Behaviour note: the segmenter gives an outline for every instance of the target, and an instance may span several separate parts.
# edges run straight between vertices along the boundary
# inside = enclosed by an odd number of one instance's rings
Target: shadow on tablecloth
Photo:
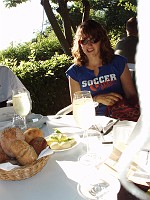
[[[130,193],[129,193],[122,185],[118,194],[118,198],[116,199],[121,200],[142,200],[136,197]],[[146,192],[149,188],[150,187],[136,184],[136,186],[140,188],[141,189]]]

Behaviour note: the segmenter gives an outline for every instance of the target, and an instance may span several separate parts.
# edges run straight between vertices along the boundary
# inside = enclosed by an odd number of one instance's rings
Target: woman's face
[[[81,39],[79,40],[79,44],[80,44],[83,51],[87,56],[89,60],[91,57],[98,57],[96,56],[100,57],[100,40],[98,39],[93,38],[90,36],[82,35]]]

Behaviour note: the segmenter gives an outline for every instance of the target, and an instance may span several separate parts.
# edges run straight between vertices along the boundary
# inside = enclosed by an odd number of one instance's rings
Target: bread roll
[[[10,158],[8,156],[3,150],[0,144],[0,163],[4,163],[10,160]]]
[[[47,141],[42,137],[39,137],[32,139],[29,144],[33,147],[37,154],[38,156],[41,152],[41,151],[45,149],[47,145]]]
[[[31,128],[27,129],[24,133],[25,137],[25,141],[28,143],[33,139],[39,137],[44,137],[42,130],[41,130],[38,128]]]
[[[37,155],[35,151],[32,146],[29,145],[26,141],[20,140],[15,140],[11,145],[11,150],[15,156],[18,162],[22,165],[26,165],[30,164],[36,160],[37,160]]]
[[[10,148],[10,147],[13,141],[14,142],[16,140],[25,140],[25,137],[23,133],[20,128],[12,127],[14,128],[7,128],[3,130],[0,134],[0,143],[2,147],[2,148],[7,155],[11,157],[15,157]]]

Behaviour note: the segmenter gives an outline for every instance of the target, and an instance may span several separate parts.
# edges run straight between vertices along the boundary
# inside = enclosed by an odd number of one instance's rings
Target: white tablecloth
[[[83,199],[79,195],[77,191],[77,181],[85,175],[82,173],[77,172],[83,169],[77,162],[78,156],[84,152],[83,144],[81,143],[73,149],[67,151],[54,153],[50,158],[48,162],[41,172],[30,178],[24,180],[18,181],[6,181],[0,180],[0,198],[3,200],[17,200],[15,199],[22,200],[57,200],[61,199],[66,200],[79,200]],[[73,121],[73,116],[65,116],[59,120],[58,119],[52,120],[48,122],[48,126],[43,126],[42,129],[44,131],[45,137],[53,132],[53,128],[66,128],[73,126],[76,128],[77,132],[81,133],[81,130],[76,127],[76,125]],[[106,124],[110,118],[100,117],[96,117],[96,123]],[[68,166],[72,167],[72,175],[70,172]],[[53,116],[48,116],[49,120],[53,118]],[[86,175],[86,170],[83,171]],[[108,149],[110,149],[110,145],[109,147]],[[108,150],[108,154],[110,153]]]

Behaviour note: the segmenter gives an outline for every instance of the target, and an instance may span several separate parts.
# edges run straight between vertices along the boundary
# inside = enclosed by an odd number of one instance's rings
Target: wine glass
[[[12,91],[13,93],[12,99],[13,101],[13,106],[16,114],[20,116],[23,120],[23,125],[22,129],[27,129],[26,117],[29,113],[31,110],[31,102],[28,92],[25,88],[20,88],[22,89],[17,89]]]
[[[86,148],[87,150],[86,154],[80,156],[79,159],[82,163],[87,165],[96,164],[94,163],[97,159],[98,155],[95,153],[90,152],[89,148],[88,133],[88,129],[94,124],[95,116],[95,107],[92,96],[90,91],[78,91],[74,93],[73,100],[73,115],[76,122],[78,126],[84,130],[83,137],[83,138],[87,140],[86,144]]]

